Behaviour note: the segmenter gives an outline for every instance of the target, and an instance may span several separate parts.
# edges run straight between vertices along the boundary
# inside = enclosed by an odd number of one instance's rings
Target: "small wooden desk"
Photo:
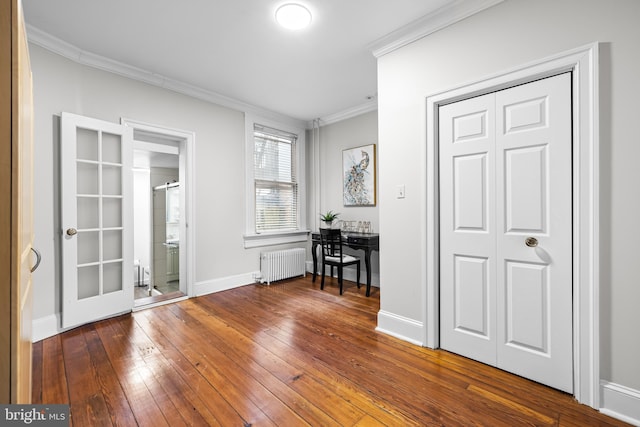
[[[366,297],[370,296],[371,282],[371,254],[373,250],[379,251],[379,233],[374,233],[343,232],[343,244],[353,249],[363,250],[365,254],[365,262],[367,277]],[[320,243],[320,232],[313,232],[312,237],[313,276],[313,281],[315,281],[317,274],[317,247]]]

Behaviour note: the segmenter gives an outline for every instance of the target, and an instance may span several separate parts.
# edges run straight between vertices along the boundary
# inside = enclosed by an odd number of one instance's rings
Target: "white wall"
[[[54,326],[61,309],[59,170],[59,114],[64,111],[117,123],[124,117],[156,125],[195,132],[195,223],[189,226],[195,226],[195,285],[201,289],[209,290],[235,286],[252,282],[252,273],[259,270],[259,252],[265,248],[245,249],[243,239],[245,213],[244,169],[245,125],[243,113],[76,63],[35,45],[30,45],[30,52],[33,74],[35,115],[34,137],[35,141],[35,197],[34,216],[35,245],[44,257],[41,266],[34,274],[34,333],[56,333]]]
[[[640,27],[637,22],[640,15],[640,2],[633,0],[602,1],[598,0],[509,0],[382,57],[378,61],[379,91],[380,231],[385,240],[381,258],[381,310],[419,325],[424,319],[425,260],[426,184],[424,176],[426,129],[426,97],[518,66],[597,41],[602,43],[600,50],[600,151],[601,197],[600,212],[601,250],[600,350],[602,379],[640,391],[640,340],[637,329],[640,324],[640,288],[637,269],[640,237],[640,198],[638,194],[640,146],[633,116],[637,110],[640,88],[637,80],[640,67]],[[406,199],[395,199],[394,190],[397,184],[406,184]],[[384,248],[406,248],[402,253]]]
[[[309,226],[315,230],[319,227],[319,215],[329,210],[340,213],[339,220],[355,220],[370,221],[374,232],[379,232],[379,202],[374,206],[359,207],[349,206],[344,206],[342,194],[343,183],[342,168],[342,150],[372,144],[378,144],[378,131],[377,110],[345,120],[320,127],[319,135],[315,135],[319,150],[314,149],[314,136],[308,131],[307,139],[309,163],[306,167],[309,172],[308,188],[309,194],[308,200]],[[374,251],[371,258],[372,264],[372,284],[379,287],[379,253]],[[313,176],[313,165],[315,153],[319,153],[319,176]],[[315,192],[319,192],[319,206],[314,206],[316,197]],[[363,251],[357,251],[353,253],[363,258]],[[364,260],[361,268],[364,275]]]
[[[151,245],[151,207],[150,209],[151,194],[150,173],[149,169],[138,169],[133,171],[134,202],[134,260],[139,260],[141,272],[140,277],[141,282],[145,280],[143,269],[147,268],[151,265],[150,261]]]

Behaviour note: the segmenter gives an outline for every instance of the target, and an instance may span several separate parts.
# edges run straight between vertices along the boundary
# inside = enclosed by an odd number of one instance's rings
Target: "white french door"
[[[537,381],[567,392],[573,392],[572,317],[572,189],[571,76],[567,73],[527,84],[439,107],[440,245],[440,343],[443,348]]]
[[[68,113],[61,113],[61,172],[63,284],[62,324],[66,328],[129,311],[133,308],[133,285],[132,190],[132,128]]]

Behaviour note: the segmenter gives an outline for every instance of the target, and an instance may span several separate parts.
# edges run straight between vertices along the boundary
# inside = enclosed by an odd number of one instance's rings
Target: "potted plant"
[[[320,215],[320,219],[325,223],[326,227],[327,228],[331,228],[333,221],[337,219],[340,214],[338,213],[334,213],[334,212],[330,210],[325,213]]]

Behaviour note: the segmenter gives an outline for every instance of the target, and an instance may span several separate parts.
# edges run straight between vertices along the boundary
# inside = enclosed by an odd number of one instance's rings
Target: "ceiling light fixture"
[[[305,7],[299,4],[293,3],[288,3],[279,7],[276,11],[276,21],[282,26],[291,30],[298,30],[307,27],[311,22],[312,17],[310,11]]]

